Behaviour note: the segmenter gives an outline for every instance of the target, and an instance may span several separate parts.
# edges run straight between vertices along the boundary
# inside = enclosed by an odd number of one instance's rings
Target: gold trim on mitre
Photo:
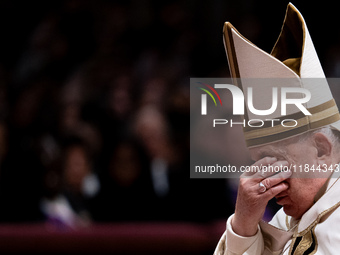
[[[312,115],[304,115],[300,110],[295,107],[288,110],[285,116],[280,115],[279,110],[268,116],[261,116],[255,115],[249,111],[247,107],[244,116],[244,120],[257,119],[261,120],[270,119],[294,119],[299,123],[293,127],[285,127],[276,122],[269,127],[267,123],[259,128],[246,126],[244,132],[247,146],[252,147],[274,142],[298,135],[314,129],[329,125],[334,129],[340,130],[340,117],[338,109],[331,92],[315,49],[305,22],[300,12],[289,2],[285,17],[281,32],[270,54],[259,48],[239,33],[231,23],[226,22],[223,29],[225,50],[226,50],[230,71],[235,84],[246,94],[248,87],[253,87],[260,98],[260,104],[259,109],[267,109],[271,104],[272,96],[266,96],[273,86],[278,87],[295,87],[307,89],[311,94],[311,98],[307,103],[303,104],[305,108],[309,110]],[[263,79],[273,79],[277,79],[274,86],[270,82],[266,84]],[[254,78],[261,80],[254,83]],[[302,97],[298,93],[297,98]]]

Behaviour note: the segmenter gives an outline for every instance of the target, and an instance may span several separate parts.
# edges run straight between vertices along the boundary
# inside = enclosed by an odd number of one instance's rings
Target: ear
[[[324,159],[327,157],[331,156],[333,148],[333,145],[329,138],[324,134],[322,133],[316,133],[313,135],[313,139],[317,150],[317,155],[319,159]]]

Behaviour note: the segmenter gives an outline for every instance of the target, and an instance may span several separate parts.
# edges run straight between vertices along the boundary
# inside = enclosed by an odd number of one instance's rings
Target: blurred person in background
[[[42,216],[39,207],[39,200],[42,190],[42,179],[44,168],[39,155],[39,141],[46,126],[40,123],[45,110],[43,106],[45,102],[46,91],[44,88],[46,80],[41,79],[34,79],[21,91],[17,92],[14,99],[10,98],[6,137],[8,145],[6,149],[7,153],[3,161],[1,172],[1,180],[3,183],[1,186],[2,191],[0,195],[2,201],[3,209],[0,215],[2,221],[16,222],[41,220]]]
[[[146,173],[146,166],[145,157],[143,151],[137,143],[131,139],[127,138],[126,139],[122,138],[108,155],[108,157],[105,161],[105,171],[103,171],[101,178],[102,188],[98,196],[93,205],[94,217],[95,220],[108,222],[109,221],[115,222],[120,221],[133,221],[148,220],[152,219],[149,210],[150,204],[150,198],[152,191],[150,183]]]
[[[84,141],[76,137],[73,137],[68,139],[62,149],[63,152],[61,162],[62,171],[50,171],[46,174],[45,179],[46,184],[50,190],[50,196],[47,194],[41,202],[41,208],[47,220],[54,222],[59,222],[67,226],[75,228],[78,227],[86,226],[92,222],[91,208],[91,204],[100,190],[100,183],[93,169],[91,156]]]
[[[215,219],[222,218],[225,213],[229,213],[233,208],[230,198],[227,197],[228,191],[227,183],[222,179],[212,180],[204,180],[190,179],[187,171],[189,167],[189,150],[183,138],[179,134],[186,131],[188,119],[186,115],[173,109],[167,112],[160,110],[156,103],[152,104],[149,103],[141,106],[135,117],[134,131],[137,138],[145,152],[147,157],[148,167],[148,176],[152,191],[152,195],[149,201],[149,216],[151,220],[182,220],[198,222],[209,221]],[[223,199],[225,202],[221,207],[219,212],[213,212],[209,209],[213,204]],[[176,137],[175,132],[180,136]]]
[[[174,219],[180,216],[182,208],[178,205],[181,205],[185,196],[182,183],[180,178],[182,169],[176,164],[177,159],[173,142],[171,139],[171,132],[166,118],[163,112],[159,108],[154,105],[147,105],[141,107],[136,116],[134,128],[136,136],[147,156],[148,162],[148,174],[152,191],[152,195],[150,205],[150,216],[153,220],[162,219]]]
[[[165,197],[169,192],[169,166],[174,160],[174,155],[173,146],[171,143],[169,136],[169,130],[164,116],[156,107],[148,106],[141,109],[137,115],[135,128],[137,135],[150,159],[150,172],[152,181],[153,189],[157,197]]]

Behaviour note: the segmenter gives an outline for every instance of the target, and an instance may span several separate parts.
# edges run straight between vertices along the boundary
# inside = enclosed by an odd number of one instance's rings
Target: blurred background
[[[212,254],[225,225],[225,220],[234,211],[235,183],[221,179],[189,179],[189,77],[229,77],[229,70],[222,39],[223,23],[228,20],[245,36],[265,51],[270,51],[279,34],[288,2],[284,1],[176,0],[157,1],[151,0],[108,1],[102,0],[17,1],[0,0],[0,237],[5,241],[0,246],[0,251],[78,253],[103,251],[114,254]],[[337,11],[332,1],[323,1],[323,5],[297,1],[293,2],[304,16],[327,77],[340,77],[340,35],[337,31]]]

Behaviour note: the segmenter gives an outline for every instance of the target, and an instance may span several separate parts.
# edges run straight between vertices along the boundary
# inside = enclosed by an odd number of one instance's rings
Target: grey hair
[[[340,133],[338,130],[334,130],[331,126],[327,126],[314,130],[310,131],[304,134],[299,135],[298,138],[298,142],[303,142],[311,138],[314,134],[318,133],[322,133],[323,134],[329,138],[336,152],[340,152]]]
[[[330,126],[326,126],[321,128],[304,133],[294,137],[289,138],[278,142],[275,144],[279,147],[276,149],[284,149],[285,146],[292,143],[301,143],[306,141],[312,138],[314,134],[319,133],[321,133],[328,137],[332,144],[334,149],[334,153],[340,153],[340,131],[336,130],[335,130]]]

